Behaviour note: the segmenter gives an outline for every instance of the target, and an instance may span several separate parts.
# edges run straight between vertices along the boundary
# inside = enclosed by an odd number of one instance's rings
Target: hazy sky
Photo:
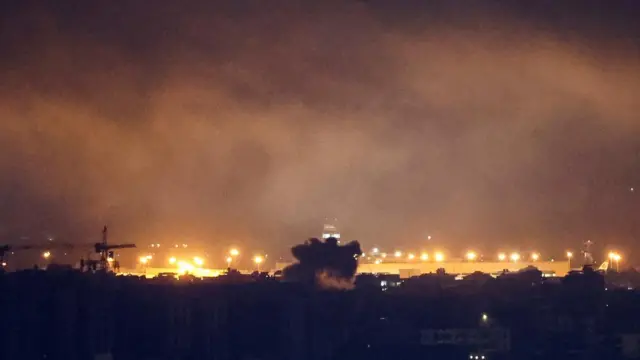
[[[364,247],[430,246],[429,242],[452,249],[538,248],[546,252],[561,250],[590,238],[601,246],[612,245],[629,249],[640,236],[640,34],[640,6],[634,1],[535,1],[529,5],[507,6],[508,1],[355,1],[136,1],[3,1],[0,12],[0,236],[9,243],[24,235],[34,238],[51,234],[80,242],[97,235],[105,222],[120,241],[150,242],[183,239],[221,247],[233,243],[280,253],[309,236],[319,236],[325,217],[335,217],[345,237],[359,240]]]

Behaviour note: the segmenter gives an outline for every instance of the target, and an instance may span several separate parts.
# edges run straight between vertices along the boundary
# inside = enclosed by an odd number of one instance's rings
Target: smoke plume
[[[349,289],[353,287],[353,283],[358,264],[358,258],[362,253],[360,245],[357,241],[352,241],[345,245],[340,245],[336,238],[331,237],[322,242],[314,237],[303,244],[297,245],[291,249],[292,254],[298,262],[287,267],[283,271],[283,276],[284,280],[294,282],[299,282],[325,289]]]
[[[22,1],[0,1],[0,237],[8,239],[52,235],[81,242],[108,223],[115,242],[199,244],[221,254],[231,243],[281,256],[292,245],[280,239],[304,239],[329,216],[341,219],[343,234],[386,249],[428,247],[427,234],[451,252],[469,247],[532,248],[549,255],[589,238],[631,244],[640,236],[640,143],[640,69],[638,39],[640,8],[597,7],[569,1],[348,1],[204,1]]]

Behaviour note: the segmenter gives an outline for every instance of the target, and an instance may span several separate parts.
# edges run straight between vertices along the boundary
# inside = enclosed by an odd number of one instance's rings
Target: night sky
[[[507,1],[13,1],[0,2],[0,243],[16,243],[53,236],[78,243],[97,239],[105,222],[117,241],[145,243],[181,240],[217,247],[239,244],[271,253],[286,253],[288,248],[310,236],[319,236],[326,217],[336,218],[345,237],[359,240],[364,247],[442,247],[452,250],[536,249],[545,253],[558,252],[591,239],[602,248],[615,247],[629,253],[640,237],[640,16],[638,1],[532,1],[523,6]]]

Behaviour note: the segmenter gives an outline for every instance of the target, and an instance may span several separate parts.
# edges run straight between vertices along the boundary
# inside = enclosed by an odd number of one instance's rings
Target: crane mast
[[[113,250],[122,249],[134,248],[137,246],[133,243],[123,244],[108,244],[108,229],[105,224],[102,231],[102,238],[100,242],[93,244],[48,243],[46,244],[20,245],[9,245],[11,244],[0,245],[0,264],[4,268],[6,254],[10,251],[12,252],[18,250],[43,250],[58,249],[62,248],[67,249],[78,249],[90,247],[100,256],[98,260],[87,260],[87,268],[107,270],[110,268],[109,263],[110,259],[113,259]],[[81,261],[81,267],[84,271],[84,261]]]

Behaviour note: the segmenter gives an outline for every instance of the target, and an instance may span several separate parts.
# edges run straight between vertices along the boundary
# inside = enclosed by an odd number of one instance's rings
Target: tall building
[[[339,240],[340,238],[340,234],[337,228],[334,224],[330,224],[326,223],[328,224],[324,224],[322,238],[325,239],[332,237],[333,237]],[[336,220],[338,219],[333,219]]]

